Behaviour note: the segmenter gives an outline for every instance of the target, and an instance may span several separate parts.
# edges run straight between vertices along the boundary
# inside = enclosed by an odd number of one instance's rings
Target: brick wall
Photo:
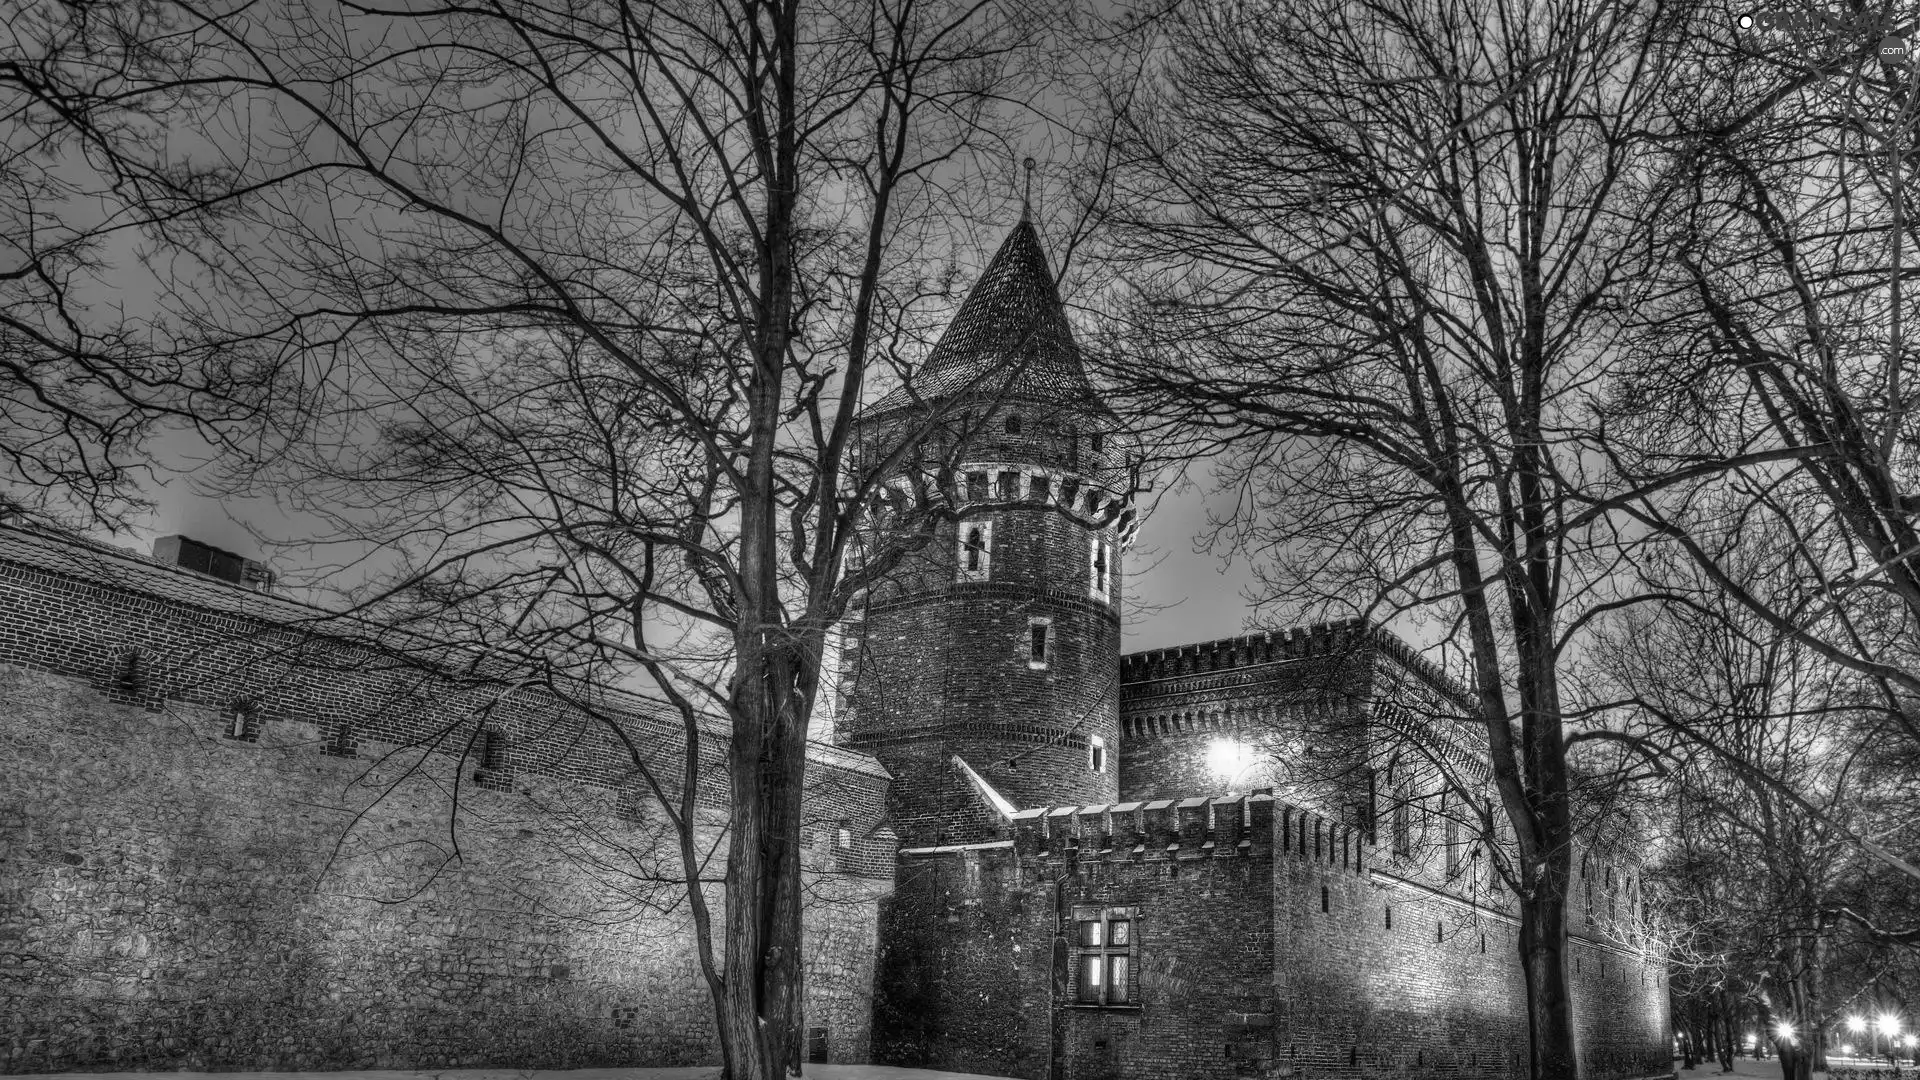
[[[1128,807],[1089,809],[1080,814],[1028,811],[1018,817],[1015,839],[988,845],[902,851],[900,879],[883,912],[884,940],[875,1039],[875,1061],[1014,1077],[1045,1078],[1056,1058],[1068,1080],[1117,1080],[1121,1077],[1231,1077],[1272,1064],[1266,1052],[1272,964],[1270,829],[1262,828],[1272,801],[1237,799],[1193,805],[1150,804],[1137,816]],[[1138,1002],[1106,1008],[1076,1005],[1074,909],[1134,907]],[[1204,819],[1215,817],[1220,844],[1203,850]],[[1184,847],[1170,850],[1182,813],[1188,819]],[[1253,816],[1251,831],[1238,825],[1245,814]]]
[[[1378,752],[1369,713],[1405,647],[1386,635],[1356,622],[1322,625],[1131,654],[1121,659],[1121,794],[1128,799],[1180,798],[1200,793],[1269,788],[1291,800],[1357,825],[1355,806],[1367,798],[1367,771]],[[1239,748],[1231,773],[1222,772],[1210,758],[1217,743]]]
[[[678,774],[678,729],[634,698],[602,695],[606,719],[593,719],[550,694],[444,680],[428,668],[342,638],[288,627],[314,611],[105,550],[0,529],[0,847],[0,915],[13,957],[0,975],[5,1070],[430,1068],[477,1065],[546,1068],[716,1061],[708,995],[699,979],[672,833],[639,784],[607,721],[617,724],[663,778]],[[863,755],[820,746],[811,765],[807,807],[809,897],[804,916],[808,1027],[825,1027],[832,1060],[866,1060],[878,899],[891,883],[894,839],[883,823],[885,774]],[[704,850],[718,841],[724,788],[705,790],[698,837]],[[720,777],[725,728],[709,725],[710,777]]]
[[[1468,872],[1454,878],[1452,893],[1432,885],[1422,864],[1389,858],[1353,829],[1261,796],[1022,812],[1009,843],[901,852],[901,882],[883,910],[883,956],[877,990],[875,1056],[880,1061],[1041,1079],[1057,1058],[1064,1080],[1250,1076],[1512,1078],[1526,1074],[1526,1022],[1513,919]],[[1597,923],[1573,944],[1570,973],[1586,1077],[1603,1080],[1664,1074],[1669,1061],[1664,967],[1641,951],[1631,931]],[[1069,946],[1056,962],[1055,926],[1078,903],[1138,910],[1138,1008],[1074,1008]]]
[[[871,751],[895,777],[889,805],[903,843],[924,845],[988,839],[1001,823],[953,773],[950,759],[958,753],[1016,806],[1109,802],[1118,797],[1118,566],[1122,523],[1116,516],[1117,450],[1110,446],[1095,456],[1085,446],[1094,421],[1065,410],[1050,418],[1028,411],[1022,435],[1006,435],[1003,417],[1023,407],[1004,402],[984,431],[972,436],[950,476],[949,498],[958,509],[958,521],[940,524],[933,542],[909,556],[889,579],[860,600],[845,627],[847,706],[836,719],[836,737],[845,745]],[[988,541],[980,573],[964,573],[960,538],[978,525]],[[1092,540],[1106,542],[1107,596],[1092,595]],[[1033,620],[1046,620],[1050,640],[1044,668],[1030,664]],[[905,437],[898,422],[879,425],[865,436],[874,447]],[[1063,432],[1078,423],[1081,450],[1069,459]],[[1106,758],[1098,771],[1090,767],[1090,747],[1097,738]],[[969,473],[986,475],[987,492],[969,491]],[[1017,473],[1013,492],[1000,491],[1001,473]],[[883,533],[888,519],[883,509],[868,526]]]

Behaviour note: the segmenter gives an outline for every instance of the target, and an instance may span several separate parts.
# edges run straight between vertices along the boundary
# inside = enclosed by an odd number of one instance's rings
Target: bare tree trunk
[[[1520,934],[1522,962],[1526,982],[1534,1077],[1576,1077],[1577,1059],[1566,970],[1565,901],[1560,897],[1522,899],[1523,915]]]
[[[1717,1011],[1721,1022],[1719,1031],[1720,1051],[1718,1058],[1724,1071],[1731,1072],[1734,1066],[1733,1061],[1736,1046],[1734,1029],[1735,1017],[1731,990],[1723,987],[1717,996],[1719,1007]]]

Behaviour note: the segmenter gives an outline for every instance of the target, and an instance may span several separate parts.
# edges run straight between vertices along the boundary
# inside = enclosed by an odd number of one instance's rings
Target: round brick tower
[[[858,439],[860,460],[870,465],[896,455],[900,464],[885,474],[900,497],[945,502],[955,511],[934,537],[855,603],[843,633],[843,685],[849,691],[836,729],[841,742],[875,754],[895,777],[890,798],[895,830],[907,845],[971,842],[997,835],[1007,810],[1117,800],[1120,553],[1133,532],[1126,440],[1119,419],[1097,397],[1087,378],[1035,229],[1024,219],[1004,241],[915,379],[862,414]],[[871,527],[884,530],[890,516],[883,499]]]

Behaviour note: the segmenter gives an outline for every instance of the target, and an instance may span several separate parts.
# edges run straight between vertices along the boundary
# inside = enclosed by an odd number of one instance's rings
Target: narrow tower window
[[[1090,567],[1089,594],[1092,598],[1103,601],[1110,600],[1112,545],[1096,533],[1090,539]]]
[[[1035,501],[1044,502],[1048,501],[1050,492],[1050,478],[1042,474],[1035,474],[1030,479],[1030,498]]]
[[[1018,435],[1022,433],[1022,422],[1019,414],[1011,414],[1006,417],[1005,424],[1005,428],[1006,434],[1013,435]]]
[[[989,496],[988,475],[984,470],[966,473],[966,498],[972,502],[985,501]]]
[[[1091,437],[1090,443],[1092,453],[1097,455],[1102,453],[1104,449],[1105,437],[1103,433],[1094,433]]]
[[[1103,773],[1105,769],[1106,755],[1106,750],[1103,737],[1097,736],[1092,736],[1089,745],[1089,768],[1096,773]]]
[[[961,522],[958,539],[957,580],[964,582],[987,581],[991,577],[992,520]]]
[[[1030,617],[1028,621],[1027,656],[1029,669],[1039,670],[1047,668],[1052,658],[1053,644],[1051,633],[1051,619],[1047,617]]]
[[[1004,470],[998,473],[996,497],[1001,500],[1009,501],[1017,498],[1017,491],[1019,480],[1019,473],[1011,470]]]

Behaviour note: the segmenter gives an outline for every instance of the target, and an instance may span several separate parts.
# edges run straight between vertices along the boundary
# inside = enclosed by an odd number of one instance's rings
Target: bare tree
[[[1872,689],[1722,595],[1695,567],[1693,601],[1638,608],[1621,618],[1593,651],[1636,716],[1631,730],[1666,761],[1661,786],[1672,808],[1661,858],[1662,877],[1673,900],[1687,974],[1679,1000],[1695,1010],[1699,1027],[1725,1026],[1747,1001],[1778,1050],[1788,1080],[1825,1068],[1825,1034],[1838,1004],[1871,984],[1857,958],[1876,949],[1877,921],[1885,916],[1847,901],[1862,881],[1889,872],[1854,841],[1864,834],[1904,844],[1884,780],[1863,755],[1858,730],[1873,726],[1876,703]],[[1789,588],[1742,574],[1743,585],[1754,594]],[[1731,1029],[1704,1040],[1731,1056]]]
[[[1517,8],[1491,0],[1457,5],[1314,3],[1284,11],[1221,3],[1183,6],[1151,26],[1173,91],[1118,103],[1126,122],[1109,221],[1139,319],[1112,364],[1132,389],[1226,457],[1225,474],[1243,497],[1225,540],[1267,558],[1272,600],[1416,617],[1454,649],[1473,686],[1468,718],[1483,734],[1490,792],[1473,817],[1510,823],[1517,857],[1504,868],[1519,902],[1535,1077],[1571,1077],[1577,1073],[1565,962],[1570,858],[1577,831],[1568,748],[1584,735],[1562,694],[1562,664],[1597,610],[1616,544],[1599,509],[1609,479],[1595,469],[1596,400],[1619,325],[1612,312],[1636,268],[1641,138],[1657,129],[1669,12],[1632,3],[1568,1]]]
[[[179,38],[166,6],[127,2],[92,6],[29,1],[0,19],[0,267],[0,508],[75,525],[122,527],[141,506],[141,484],[152,475],[143,450],[157,427],[187,427],[218,446],[253,412],[275,371],[213,346],[182,312],[168,310],[166,295],[198,275],[196,232],[180,215],[217,206],[228,178],[221,171],[173,154],[167,117],[196,98],[196,87],[171,77],[192,44]]]
[[[1703,585],[1730,598],[1761,624],[1852,676],[1879,701],[1854,733],[1861,745],[1920,744],[1912,703],[1920,687],[1920,664],[1912,646],[1920,621],[1920,536],[1913,523],[1916,437],[1913,358],[1906,342],[1914,230],[1907,154],[1918,100],[1911,64],[1882,62],[1878,51],[1892,12],[1868,8],[1856,18],[1808,20],[1795,32],[1704,23],[1689,41],[1690,92],[1675,97],[1676,137],[1663,157],[1659,220],[1644,290],[1634,303],[1642,325],[1629,341],[1609,412],[1611,463],[1643,495],[1622,505],[1655,540],[1639,560],[1653,570],[1648,589],[1691,604]],[[1860,849],[1902,874],[1920,876],[1911,853],[1855,833]],[[1669,570],[1676,555],[1693,562],[1705,579]],[[1790,778],[1769,774],[1781,795],[1793,794]],[[1655,483],[1692,470],[1693,483]]]
[[[1008,159],[994,132],[1032,98],[1023,61],[1045,21],[970,2],[529,2],[427,7],[370,3],[248,5],[183,0],[156,5],[173,37],[147,92],[192,85],[175,127],[208,133],[184,153],[223,176],[226,196],[194,219],[225,259],[200,327],[233,355],[295,373],[249,459],[231,463],[224,489],[276,491],[326,540],[394,561],[359,594],[356,615],[389,626],[430,626],[550,686],[633,684],[678,710],[685,742],[668,760],[630,746],[632,764],[677,823],[686,892],[729,1077],[768,1078],[798,1066],[802,803],[809,735],[829,632],[850,600],[951,516],[934,428],[950,456],[967,432],[937,416],[877,460],[851,461],[854,421],[874,382],[908,356],[955,276],[937,261],[969,210],[982,154]],[[727,717],[724,911],[712,913],[698,884],[707,855],[691,838],[702,787],[702,714]],[[881,478],[910,477],[907,495],[869,532]],[[852,567],[850,549],[860,535],[880,537]],[[679,777],[649,771],[677,760]]]

